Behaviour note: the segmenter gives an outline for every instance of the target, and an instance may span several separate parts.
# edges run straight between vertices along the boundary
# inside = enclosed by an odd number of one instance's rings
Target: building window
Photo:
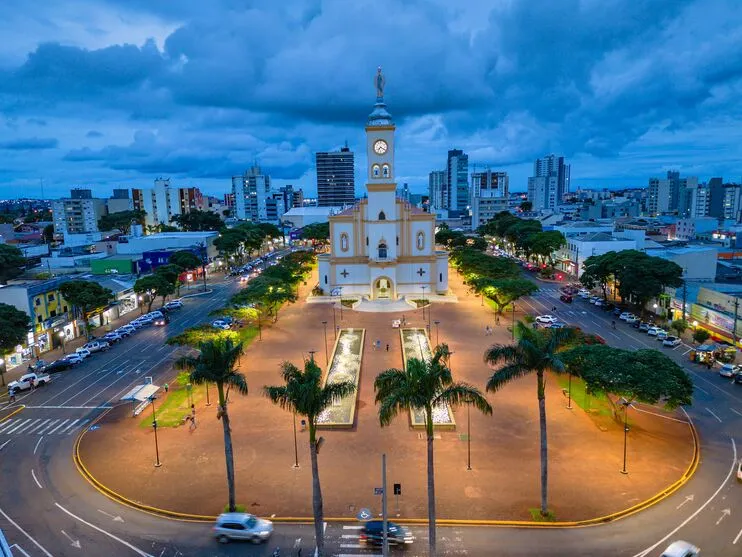
[[[346,233],[342,233],[340,239],[340,243],[341,251],[346,252],[348,251],[349,247],[349,238],[347,234]]]
[[[386,217],[384,212],[382,210],[379,214],[378,219],[380,221],[386,220]]]
[[[384,164],[382,170],[383,177],[389,177],[390,173],[390,168],[388,164]]]
[[[327,284],[328,284],[328,278],[326,274],[324,277],[324,283]]]
[[[380,168],[378,164],[374,164],[372,168],[372,173],[373,177],[379,177],[380,173]]]
[[[63,312],[66,313],[68,312],[68,308],[65,304],[63,307]]]
[[[386,243],[383,241],[379,243],[378,248],[378,258],[381,259],[386,259],[387,257],[387,247]]]
[[[439,273],[439,282],[442,282],[442,273]]]
[[[53,293],[49,293],[51,294],[48,294],[47,298],[49,302],[53,302],[55,299],[55,297]]]
[[[56,310],[51,310],[50,313],[50,317],[55,317],[56,315]]]
[[[37,315],[37,321],[38,323],[42,323],[43,322],[43,318],[40,314],[38,317]]]
[[[40,306],[41,304],[41,298],[36,298],[35,301],[35,306]]]
[[[367,235],[366,240],[366,246],[370,245],[369,244],[369,239]]]
[[[423,250],[425,246],[425,236],[423,232],[421,231],[422,232],[418,232],[416,242],[418,251],[419,250]]]
[[[399,236],[396,236],[396,245],[399,246]]]

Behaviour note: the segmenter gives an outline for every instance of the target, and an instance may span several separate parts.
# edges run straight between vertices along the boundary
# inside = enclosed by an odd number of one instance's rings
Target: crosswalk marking
[[[86,419],[53,419],[49,418],[43,419],[39,418],[35,419],[26,418],[28,419],[10,419],[0,425],[0,435],[15,435],[20,434],[27,435],[31,434],[44,435],[57,435],[70,434],[82,427],[90,420]]]
[[[345,530],[360,530],[364,527],[361,525],[344,525],[343,528]]]

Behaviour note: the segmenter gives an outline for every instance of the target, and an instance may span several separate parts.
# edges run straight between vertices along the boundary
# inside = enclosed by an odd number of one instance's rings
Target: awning
[[[717,348],[715,344],[705,344],[698,346],[695,350],[698,352],[711,352],[715,350]]]
[[[147,400],[159,390],[159,386],[152,384],[146,384],[142,385],[139,385],[135,387],[123,396],[120,400],[125,401],[134,401],[143,402]]]

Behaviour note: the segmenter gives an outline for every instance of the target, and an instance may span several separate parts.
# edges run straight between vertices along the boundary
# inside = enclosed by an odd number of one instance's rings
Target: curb
[[[0,423],[2,423],[6,421],[23,410],[24,410],[26,406],[25,405],[21,405],[21,406],[11,412],[7,415],[0,418]]]
[[[687,483],[695,473],[700,463],[700,447],[698,433],[693,423],[688,421],[694,444],[694,453],[690,464],[680,479],[648,499],[624,510],[600,517],[578,521],[549,522],[502,520],[436,519],[436,525],[447,526],[515,527],[519,528],[542,529],[576,528],[602,525],[622,519],[647,509],[663,501]],[[158,517],[187,522],[215,522],[217,516],[182,513],[150,506],[127,498],[110,489],[94,478],[85,466],[79,454],[79,446],[83,437],[89,428],[102,419],[113,408],[109,408],[88,425],[76,438],[73,450],[73,461],[78,471],[95,489],[108,498],[126,506]],[[314,522],[313,517],[269,517],[273,523],[310,524]],[[396,518],[395,522],[402,524],[421,525],[429,524],[427,519],[407,518]],[[324,517],[325,522],[353,522],[353,517]],[[11,416],[6,416],[1,422]],[[19,408],[16,413],[23,409]]]

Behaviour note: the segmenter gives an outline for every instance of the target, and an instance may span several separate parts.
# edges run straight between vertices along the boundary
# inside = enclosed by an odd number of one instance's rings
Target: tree
[[[119,230],[125,235],[129,235],[132,224],[142,224],[147,213],[143,210],[129,210],[108,214],[101,217],[98,222],[98,226],[101,231],[107,231],[115,229]]]
[[[248,395],[248,385],[245,375],[235,370],[235,366],[243,351],[243,346],[241,342],[235,343],[231,338],[206,341],[198,345],[199,354],[195,356],[185,356],[177,361],[177,368],[190,370],[190,381],[195,384],[214,383],[217,389],[219,402],[216,417],[222,421],[228,490],[228,502],[229,512],[236,512],[234,464],[234,460],[229,413],[227,408],[229,391],[233,388],[242,395]]]
[[[73,280],[61,284],[59,288],[61,294],[73,307],[77,308],[83,319],[86,335],[89,336],[89,318],[102,311],[114,297],[113,292],[109,289],[102,287],[98,282],[83,280]]]
[[[22,275],[26,262],[20,249],[14,246],[6,244],[0,244],[0,285],[6,285],[8,281]]]
[[[54,228],[54,224],[49,224],[44,227],[42,234],[43,240],[44,238],[45,243],[50,244],[54,239],[54,234],[55,230]]]
[[[193,270],[198,268],[203,263],[200,257],[191,251],[187,250],[179,250],[172,254],[169,259],[169,263],[176,265],[185,270]]]
[[[676,331],[679,337],[690,327],[687,321],[683,319],[676,319],[671,322],[670,327]]]
[[[322,384],[322,371],[313,358],[305,361],[303,371],[290,362],[284,361],[281,365],[281,374],[284,384],[277,386],[264,386],[264,393],[273,403],[288,411],[306,418],[309,429],[309,438],[313,493],[313,509],[316,544],[319,555],[324,555],[324,519],[322,495],[318,467],[318,459],[319,445],[316,436],[317,418],[326,409],[332,405],[334,399],[351,395],[355,390],[355,383],[348,381]]]
[[[248,283],[247,287],[243,289],[231,299],[231,303],[238,306],[251,304],[262,305],[266,310],[269,316],[273,316],[273,321],[276,322],[278,318],[278,313],[282,304],[288,302],[292,303],[296,301],[297,297],[291,284],[279,279],[273,277],[261,275]]]
[[[700,344],[702,344],[711,337],[710,333],[706,330],[701,328],[697,328],[693,333],[693,340]]]
[[[166,296],[173,294],[177,288],[178,297],[181,284],[179,276],[183,273],[184,269],[178,265],[170,263],[156,268],[155,274],[161,276],[172,285],[172,290],[166,292],[167,289],[162,289],[157,293],[162,296],[163,296],[162,305],[164,305]]]
[[[491,300],[495,306],[495,310],[498,315],[502,315],[503,311],[508,305],[521,297],[529,295],[538,290],[538,287],[532,282],[526,279],[517,278],[507,279],[496,279],[481,278],[473,280],[473,287],[477,293],[482,294]]]
[[[190,327],[178,334],[167,339],[166,344],[171,345],[196,347],[205,342],[221,339],[230,339],[234,342],[239,342],[239,333],[233,330],[225,330],[214,328],[209,322],[201,325]]]
[[[134,293],[147,296],[148,312],[150,312],[154,301],[157,296],[163,296],[163,302],[165,297],[175,291],[174,285],[168,281],[166,277],[161,274],[154,273],[137,279],[133,287]]]
[[[519,204],[519,206],[520,210],[524,212],[528,212],[532,210],[533,205],[532,202],[528,201],[524,201]]]
[[[485,362],[492,366],[502,362],[503,366],[496,370],[487,382],[487,391],[496,392],[509,383],[535,371],[537,378],[537,394],[539,413],[541,476],[541,516],[548,516],[547,496],[548,492],[548,449],[545,398],[545,372],[550,371],[561,373],[566,369],[559,353],[560,348],[567,343],[574,333],[571,329],[557,329],[535,330],[528,327],[522,322],[518,322],[515,327],[516,345],[494,345],[487,350],[484,355]]]
[[[26,342],[30,321],[29,316],[24,312],[19,310],[11,305],[0,303],[0,358],[5,359],[5,355],[15,349],[15,347]],[[0,378],[4,387],[5,381],[4,375],[8,365],[4,363],[0,365]]]
[[[483,395],[477,388],[462,382],[454,382],[448,364],[450,353],[447,345],[443,344],[436,347],[432,358],[428,361],[410,357],[404,370],[390,369],[381,372],[374,380],[375,400],[379,405],[379,417],[381,426],[387,426],[402,411],[424,410],[427,441],[427,474],[429,541],[429,556],[436,557],[436,523],[433,444],[434,436],[433,409],[441,405],[455,406],[464,405],[471,405],[485,414],[492,414],[492,408]]]
[[[548,261],[550,265],[553,265],[553,254],[566,244],[566,240],[563,234],[558,231],[543,231],[532,235],[530,239],[532,253],[541,257],[543,262]]]
[[[189,231],[216,231],[221,230],[224,226],[223,222],[218,214],[210,211],[196,210],[191,210],[188,212],[175,215],[171,218],[171,222],[176,223],[182,230]]]
[[[604,393],[622,397],[629,402],[637,401],[649,404],[655,404],[662,400],[669,409],[682,405],[691,405],[693,390],[693,383],[687,372],[665,355],[656,350],[645,349],[632,351],[615,348],[605,345],[583,345],[571,349],[559,355],[563,362],[571,373],[583,379],[590,393]],[[613,409],[614,418],[619,419],[619,408],[611,397],[606,397]]]
[[[329,237],[330,233],[329,223],[315,223],[305,226],[301,231],[301,239],[312,241],[313,245],[322,247],[328,244],[330,240]]]

